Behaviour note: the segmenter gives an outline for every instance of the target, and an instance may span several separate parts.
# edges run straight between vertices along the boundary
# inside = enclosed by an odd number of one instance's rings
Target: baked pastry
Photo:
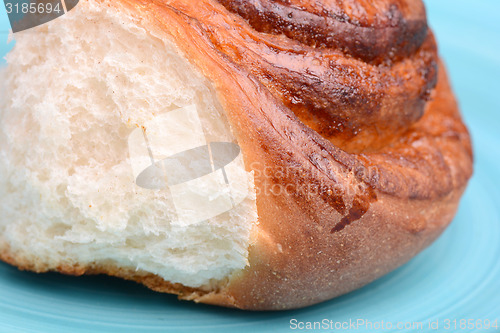
[[[7,58],[8,66],[2,74],[0,149],[0,259],[23,269],[39,272],[54,271],[74,275],[102,273],[137,281],[155,290],[179,295],[181,299],[251,310],[271,310],[299,308],[327,300],[367,284],[408,261],[438,237],[452,219],[472,171],[471,144],[427,23],[423,2],[416,0],[337,1],[255,0],[119,0],[82,0],[74,10],[45,25],[15,34],[16,45]],[[243,194],[231,209],[204,219],[182,219],[173,194],[154,182],[139,186],[141,159],[135,164],[133,153],[145,147],[137,129],[160,137],[158,149],[179,153],[191,132],[202,133],[207,144],[224,141],[234,147],[244,171],[234,178]],[[179,205],[188,202],[193,212],[206,212],[218,205],[218,195],[205,200],[196,194],[185,188]],[[188,115],[194,109],[200,118],[192,123]],[[157,127],[153,119],[169,114]],[[177,133],[171,141],[161,133]]]

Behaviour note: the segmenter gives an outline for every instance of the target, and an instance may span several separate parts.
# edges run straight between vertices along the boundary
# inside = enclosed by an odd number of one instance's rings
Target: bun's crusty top
[[[263,84],[307,125],[337,146],[347,151],[358,152],[379,148],[392,142],[422,117],[431,90],[435,87],[437,75],[437,55],[435,42],[427,26],[424,7],[420,1],[323,1],[241,1],[219,0],[227,9],[238,16],[231,16],[238,23],[232,29],[226,29],[215,21],[214,26],[206,28],[215,46],[235,62],[256,76]]]

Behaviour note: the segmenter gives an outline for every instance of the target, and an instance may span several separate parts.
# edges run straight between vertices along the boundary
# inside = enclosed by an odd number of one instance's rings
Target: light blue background
[[[458,215],[451,226],[436,243],[403,267],[362,289],[328,302],[301,310],[271,313],[251,313],[177,301],[174,296],[155,293],[135,284],[107,277],[69,277],[56,274],[38,275],[20,271],[5,264],[0,264],[0,332],[70,332],[99,331],[128,332],[144,331],[179,332],[230,332],[289,331],[291,318],[301,321],[317,321],[327,319],[339,322],[361,319],[377,322],[407,323],[422,322],[425,328],[418,332],[428,332],[428,322],[439,320],[440,328],[437,332],[452,332],[461,330],[444,330],[444,319],[500,319],[500,155],[500,104],[499,100],[500,56],[500,2],[496,0],[427,0],[430,22],[438,37],[441,53],[446,61],[464,116],[473,136],[476,156],[476,172],[462,201]],[[6,46],[8,23],[4,8],[0,6],[0,54],[5,54],[12,44]],[[378,332],[360,327],[352,332]],[[491,328],[488,332],[499,331]]]

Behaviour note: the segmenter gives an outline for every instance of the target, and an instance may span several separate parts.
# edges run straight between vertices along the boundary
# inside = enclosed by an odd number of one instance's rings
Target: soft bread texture
[[[222,1],[141,0],[88,1],[58,20],[16,36],[17,44],[8,58],[9,67],[3,75],[0,142],[1,193],[0,244],[2,259],[19,267],[39,271],[55,270],[70,274],[104,273],[138,281],[155,290],[176,293],[185,299],[252,310],[287,309],[311,305],[354,290],[400,266],[432,242],[451,221],[472,171],[472,154],[469,135],[461,119],[443,67],[439,63],[435,42],[426,24],[425,11],[420,1],[401,0],[328,2]],[[127,163],[126,139],[133,127],[145,123],[153,114],[195,103],[201,111],[204,125],[214,140],[236,138],[242,152],[247,172],[249,196],[241,206],[214,220],[192,226],[174,225],[164,218],[170,208],[160,193],[137,189]]]
[[[169,192],[144,189],[135,184],[129,159],[128,138],[133,129],[143,125],[156,114],[195,104],[199,110],[207,137],[212,141],[231,141],[231,131],[212,85],[183,58],[175,46],[148,33],[132,21],[126,20],[94,3],[82,4],[83,9],[34,31],[20,34],[13,51],[7,58],[9,66],[3,77],[7,87],[3,100],[1,117],[2,129],[0,179],[1,212],[0,225],[1,243],[20,256],[28,258],[35,270],[55,269],[62,265],[109,265],[156,274],[166,280],[190,287],[209,287],[215,281],[225,279],[232,271],[246,267],[251,226],[257,219],[254,193],[236,209],[217,217],[194,225],[170,220],[174,209],[167,197]],[[253,176],[249,173],[247,181],[253,192]]]

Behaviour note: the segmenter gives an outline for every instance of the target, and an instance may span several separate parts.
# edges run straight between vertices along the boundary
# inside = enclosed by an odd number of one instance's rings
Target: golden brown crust
[[[186,1],[155,1],[146,6],[154,10],[158,18],[172,9],[191,24],[195,25],[194,30],[205,38],[209,38],[209,47],[219,52],[232,63],[249,72],[304,123],[340,148],[352,152],[377,149],[391,142],[422,116],[426,101],[436,82],[437,52],[432,34],[428,32],[424,12],[417,21],[422,22],[423,38],[412,39],[405,35],[398,36],[401,46],[391,40],[391,34],[382,32],[380,37],[368,39],[362,32],[341,33],[332,47],[319,47],[279,35],[267,33],[268,29],[254,29],[255,24],[251,19],[248,24],[246,15],[233,15],[215,1],[190,2]],[[356,45],[369,42],[379,46],[387,41],[389,50],[384,55],[384,61],[368,62],[358,57],[351,57],[348,38],[356,38],[351,42]],[[402,17],[389,29],[400,32],[408,30],[408,22],[400,11],[393,9]],[[363,46],[356,55],[370,56],[373,47]],[[230,9],[238,5],[239,1],[221,1]],[[287,23],[276,18],[273,22],[281,27],[290,27]],[[309,41],[318,37],[317,31],[309,31]],[[371,27],[375,31],[385,31],[382,27]],[[373,4],[366,7],[375,10]],[[301,12],[308,13],[307,8]],[[265,7],[257,6],[264,11]],[[273,10],[277,4],[272,4]]]
[[[434,240],[453,218],[461,195],[472,172],[472,153],[469,135],[462,122],[443,67],[438,65],[435,41],[427,30],[421,1],[324,1],[325,13],[334,20],[351,25],[349,29],[368,28],[386,31],[379,50],[368,45],[377,45],[363,33],[358,33],[365,46],[358,48],[350,45],[345,34],[328,43],[307,39],[308,29],[321,29],[319,40],[329,34],[328,26],[309,27],[304,23],[298,31],[287,33],[269,12],[263,12],[261,25],[249,19],[249,6],[265,1],[249,1],[245,7],[241,1],[121,0],[134,16],[153,32],[173,41],[201,72],[214,83],[243,152],[248,169],[255,172],[259,224],[250,252],[250,264],[245,270],[235,273],[218,291],[206,292],[172,285],[158,278],[124,271],[111,267],[57,267],[64,273],[101,272],[138,281],[156,290],[180,294],[184,298],[207,303],[254,310],[271,310],[296,308],[320,302],[361,287],[404,263]],[[323,13],[317,1],[307,1],[298,9],[298,1],[274,1],[282,6],[294,8],[307,17]],[[12,254],[2,253],[2,260],[30,269]],[[394,55],[386,57],[387,62],[380,62],[388,47],[394,49]]]

